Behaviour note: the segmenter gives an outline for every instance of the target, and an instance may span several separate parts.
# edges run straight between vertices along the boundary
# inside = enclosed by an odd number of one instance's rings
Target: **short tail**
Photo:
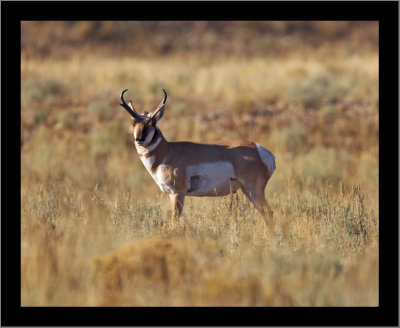
[[[276,168],[275,161],[275,157],[270,151],[258,144],[256,144],[259,155],[263,163],[268,169],[269,173],[270,171],[270,175],[269,179],[271,177]]]

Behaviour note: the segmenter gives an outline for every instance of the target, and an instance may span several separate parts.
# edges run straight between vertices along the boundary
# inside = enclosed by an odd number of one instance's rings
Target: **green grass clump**
[[[174,114],[172,115],[178,116],[189,112],[190,108],[183,102],[178,102],[178,101],[172,106],[171,107],[171,112]]]
[[[338,83],[336,77],[329,74],[322,74],[310,77],[303,82],[293,84],[289,91],[289,98],[293,101],[301,104],[304,108],[318,110],[323,104],[335,103],[346,94],[346,89]]]
[[[21,83],[22,103],[24,107],[30,107],[46,103],[53,103],[57,101],[57,97],[61,96],[64,92],[64,88],[62,84],[58,81],[54,79],[41,79],[34,77],[30,77],[25,80]]]
[[[350,158],[346,151],[333,148],[319,147],[315,147],[308,153],[303,156],[301,166],[301,175],[306,178],[311,177],[321,181],[330,181],[336,183],[342,180],[344,172],[349,169]]]
[[[58,114],[57,119],[58,123],[59,123],[64,127],[68,129],[72,129],[72,130],[77,126],[78,122],[78,115],[74,110],[70,109],[64,109]]]
[[[115,110],[110,106],[108,102],[100,101],[96,100],[92,100],[91,102],[90,100],[88,107],[88,111],[91,116],[96,118],[100,121],[110,121],[114,118],[115,114]]]
[[[48,119],[48,115],[47,111],[43,108],[40,109],[40,110],[35,113],[34,120],[35,125],[37,125],[41,124],[46,123],[47,119]]]
[[[287,152],[295,154],[300,153],[305,151],[309,148],[307,132],[304,127],[297,123],[293,123],[293,124],[289,126],[282,129],[279,133],[279,137],[281,140],[282,145]]]
[[[92,155],[96,157],[106,157],[110,156],[115,153],[120,154],[124,151],[128,151],[128,146],[132,147],[133,145],[130,136],[120,123],[107,123],[104,128],[93,131],[93,132],[90,138],[90,147]]]

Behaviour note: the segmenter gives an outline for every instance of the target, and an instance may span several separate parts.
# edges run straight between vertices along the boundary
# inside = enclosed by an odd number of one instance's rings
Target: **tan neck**
[[[168,151],[168,142],[164,137],[161,131],[158,127],[156,127],[156,131],[153,138],[152,142],[157,142],[159,138],[161,140],[158,145],[153,151],[153,152],[157,152],[157,157],[159,157],[162,159],[164,159]]]

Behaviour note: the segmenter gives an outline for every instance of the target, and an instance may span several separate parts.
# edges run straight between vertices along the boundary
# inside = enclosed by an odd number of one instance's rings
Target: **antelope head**
[[[124,94],[127,90],[122,91],[121,98],[122,103],[120,104],[131,116],[132,120],[134,139],[137,144],[141,146],[145,146],[151,142],[153,138],[154,134],[156,130],[156,126],[157,122],[161,119],[164,113],[165,109],[165,104],[167,97],[167,93],[163,88],[162,90],[164,94],[164,98],[155,110],[150,113],[146,113],[142,114],[137,113],[132,105],[130,100],[128,105],[124,99]]]

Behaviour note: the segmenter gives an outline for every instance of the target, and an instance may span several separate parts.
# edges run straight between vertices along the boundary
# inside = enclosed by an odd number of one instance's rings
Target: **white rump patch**
[[[187,167],[186,173],[187,173],[187,183],[188,190],[192,187],[193,190],[189,191],[188,195],[197,196],[213,196],[229,194],[232,188],[232,179],[235,178],[233,166],[230,162],[216,162],[214,163],[204,163]],[[194,180],[195,182],[195,186],[190,186]],[[237,190],[235,187],[233,191]]]
[[[271,177],[276,168],[275,161],[275,157],[271,152],[260,145],[258,144],[256,144],[259,155],[261,159],[264,164],[268,169],[270,173],[270,175]]]

